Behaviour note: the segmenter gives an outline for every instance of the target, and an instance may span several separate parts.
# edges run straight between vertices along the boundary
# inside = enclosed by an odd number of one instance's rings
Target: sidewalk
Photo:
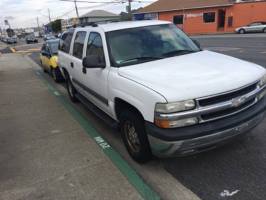
[[[0,58],[0,173],[0,199],[7,200],[34,200],[38,199],[47,200],[64,200],[113,199],[118,200],[122,199],[133,200],[142,199],[139,193],[117,167],[113,163],[95,141],[86,134],[85,130],[81,126],[50,91],[47,86],[42,82],[26,59],[20,55],[12,54],[3,54]]]

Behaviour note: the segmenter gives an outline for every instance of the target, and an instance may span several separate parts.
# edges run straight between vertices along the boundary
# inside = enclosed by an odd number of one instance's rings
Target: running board
[[[78,93],[79,94],[75,94],[76,98],[90,111],[100,119],[106,123],[106,124],[112,128],[117,129],[119,129],[119,123],[110,117],[105,113],[88,100],[87,99],[87,98],[82,95]]]

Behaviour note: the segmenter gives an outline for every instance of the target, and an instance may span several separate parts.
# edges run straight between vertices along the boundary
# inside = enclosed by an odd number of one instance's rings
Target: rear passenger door
[[[82,87],[80,83],[84,82],[83,79],[85,77],[81,76],[80,70],[81,72],[82,70],[82,62],[84,50],[84,46],[87,32],[85,31],[78,31],[75,33],[72,50],[71,55],[72,53],[72,58],[71,65],[74,70],[72,77],[72,82],[77,90],[83,95],[85,96],[86,94],[86,90],[85,92],[84,87]]]
[[[75,30],[69,30],[68,32],[63,35],[60,41],[59,50],[59,54],[58,59],[59,67],[61,68],[65,68],[68,72],[70,76],[71,78],[74,72],[73,68],[71,66],[71,62],[72,56],[68,53],[70,53],[71,42],[73,37],[74,31]]]

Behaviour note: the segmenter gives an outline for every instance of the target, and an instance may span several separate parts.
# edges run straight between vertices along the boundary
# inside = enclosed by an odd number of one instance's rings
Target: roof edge
[[[132,13],[135,14],[140,14],[155,13],[166,12],[175,11],[190,10],[196,9],[209,8],[223,7],[227,7],[235,5],[233,3],[231,4],[218,5],[208,6],[195,7],[187,8],[179,9],[163,10],[154,11],[140,12]]]

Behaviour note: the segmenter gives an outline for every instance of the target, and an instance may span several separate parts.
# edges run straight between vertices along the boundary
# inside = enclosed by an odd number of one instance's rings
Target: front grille
[[[199,106],[206,106],[222,102],[226,101],[231,100],[234,98],[244,95],[256,89],[257,85],[257,83],[256,83],[249,86],[243,88],[239,90],[231,92],[224,94],[223,94],[208,98],[199,100],[198,101]]]
[[[223,109],[219,109],[218,111],[210,110],[210,111],[206,113],[202,113],[200,116],[201,122],[211,121],[235,114],[240,112],[243,111],[256,103],[257,99],[256,100],[257,83],[255,83],[248,86],[241,88],[242,89],[232,91],[227,93],[221,94],[214,96],[203,98],[197,100],[198,108],[201,109],[207,108],[213,106],[219,105],[227,102],[231,103],[230,106]],[[252,93],[254,92],[254,95],[247,99],[237,105],[233,105],[233,100],[236,99],[243,97]]]
[[[201,115],[202,120],[207,121],[216,119],[221,117],[222,116],[230,116],[232,114],[242,110],[250,106],[251,105],[255,102],[255,98],[254,98],[250,100],[241,105],[242,106],[227,109],[220,111],[219,111],[212,113],[205,114]]]

